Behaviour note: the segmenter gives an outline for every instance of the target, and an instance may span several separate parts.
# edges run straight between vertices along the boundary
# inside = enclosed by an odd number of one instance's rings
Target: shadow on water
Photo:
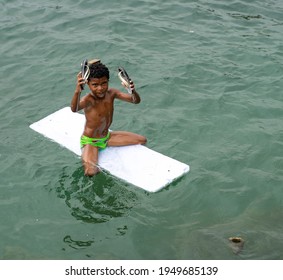
[[[137,204],[138,200],[138,195],[132,187],[105,172],[102,172],[93,177],[88,177],[84,176],[83,169],[82,167],[77,168],[71,175],[67,167],[63,169],[62,174],[59,180],[59,184],[56,188],[57,196],[65,200],[66,204],[71,210],[71,214],[77,219],[89,223],[101,223],[109,221],[111,218],[120,217],[126,215],[131,208]]]

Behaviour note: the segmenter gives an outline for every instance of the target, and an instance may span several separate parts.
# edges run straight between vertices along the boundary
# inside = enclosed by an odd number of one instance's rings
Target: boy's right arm
[[[71,103],[71,108],[72,112],[76,112],[83,108],[80,107],[80,97],[82,89],[81,86],[85,84],[85,82],[83,78],[82,79],[81,71],[77,76],[77,82],[76,87]]]

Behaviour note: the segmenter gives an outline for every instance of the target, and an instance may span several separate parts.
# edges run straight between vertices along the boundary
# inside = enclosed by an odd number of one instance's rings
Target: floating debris
[[[260,15],[246,15],[238,13],[227,13],[231,16],[235,18],[242,18],[246,20],[261,19],[262,19],[264,18]]]
[[[244,244],[244,240],[240,237],[230,237],[229,239],[231,248],[232,248],[234,254],[238,254],[242,251]]]

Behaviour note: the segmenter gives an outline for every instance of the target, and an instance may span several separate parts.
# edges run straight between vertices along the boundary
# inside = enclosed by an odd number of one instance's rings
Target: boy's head
[[[108,81],[109,79],[109,71],[107,67],[99,61],[100,62],[97,62],[90,64],[89,65],[90,74],[88,78],[88,81],[93,78],[98,78],[107,77]]]

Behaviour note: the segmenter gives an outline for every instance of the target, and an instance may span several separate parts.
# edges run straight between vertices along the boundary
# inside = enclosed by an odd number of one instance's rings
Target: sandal
[[[118,76],[122,83],[122,84],[127,90],[129,94],[132,94],[132,90],[131,85],[132,81],[131,79],[124,68],[123,67],[119,67],[118,70]]]
[[[81,69],[82,77],[85,81],[86,82],[87,82],[90,72],[88,64],[88,60],[86,58],[81,64]],[[81,85],[82,90],[84,89],[84,85]]]

